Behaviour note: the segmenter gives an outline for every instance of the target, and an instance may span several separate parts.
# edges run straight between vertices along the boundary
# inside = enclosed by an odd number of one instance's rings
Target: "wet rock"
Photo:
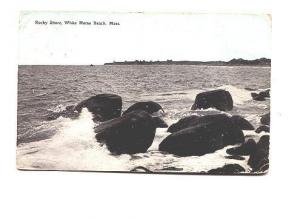
[[[195,115],[189,116],[181,119],[177,122],[173,124],[169,127],[167,131],[171,133],[173,133],[181,130],[187,128],[199,125],[206,126],[206,125],[218,122],[221,122],[225,120],[228,120],[229,118],[227,115],[223,114],[214,114],[212,115],[201,116]]]
[[[265,101],[265,97],[260,95],[256,93],[251,93],[251,95],[253,99],[253,100],[260,101]]]
[[[265,97],[266,98],[270,98],[270,89],[266,89],[266,90],[259,92],[259,95]]]
[[[123,115],[133,111],[142,110],[148,112],[150,114],[157,112],[160,110],[164,111],[160,104],[157,103],[152,101],[148,101],[146,102],[138,102],[130,106],[123,114]]]
[[[252,139],[248,139],[247,141],[240,146],[239,147],[235,147],[227,149],[226,152],[231,155],[249,155],[255,151],[257,146],[255,141]]]
[[[78,104],[75,108],[76,111],[81,112],[83,108],[87,108],[93,115],[94,116],[94,120],[99,121],[106,121],[115,118],[120,117],[122,108],[122,99],[120,96],[113,94],[100,94],[91,97],[85,100]]]
[[[231,120],[243,130],[254,130],[254,128],[252,124],[248,121],[242,117],[237,115],[235,115],[231,117]]]
[[[120,117],[102,123],[97,127],[95,129],[97,142],[105,143],[109,151],[115,154],[121,154],[125,153],[127,154],[142,153],[146,152],[151,145],[155,136],[156,128],[163,128],[168,127],[164,121],[158,117],[153,117],[148,113],[144,111],[134,111]]]
[[[266,97],[267,98],[270,98],[270,89],[268,89],[263,91],[262,91],[258,93],[251,93],[251,95],[253,99],[253,100],[260,101],[264,101]]]
[[[265,135],[260,138],[260,139],[255,150],[251,153],[248,161],[248,165],[252,168],[252,172],[264,172],[268,170],[269,166],[269,135]]]
[[[265,125],[258,127],[255,131],[256,133],[260,133],[264,131],[265,132],[270,132],[270,127]]]
[[[260,121],[263,125],[268,125],[269,127],[270,123],[270,113],[269,113],[262,115]]]
[[[222,167],[210,170],[206,173],[210,174],[223,175],[228,175],[237,174],[243,172],[245,172],[245,169],[241,166],[237,164],[227,164]]]
[[[206,109],[211,107],[223,111],[229,111],[233,109],[233,100],[231,94],[227,91],[220,89],[216,90],[215,90],[199,93],[196,97],[195,101],[191,109],[191,110],[202,109]]]
[[[215,114],[211,115],[207,115],[203,116],[194,115],[183,118],[178,121],[170,126],[167,131],[171,133],[181,130],[185,128],[192,127],[197,125],[201,125],[204,126],[212,123],[221,122],[224,120],[228,120],[230,118],[235,125],[239,127],[243,130],[254,130],[254,127],[247,120],[240,116],[234,116],[230,117],[224,114]]]
[[[241,129],[234,124],[229,117],[223,117],[225,118],[206,124],[202,124],[183,129],[179,131],[175,132],[168,136],[160,143],[159,148],[160,151],[165,151],[176,155],[183,156],[200,156],[209,153],[211,153],[224,147],[227,145],[230,145],[244,142],[244,135]]]

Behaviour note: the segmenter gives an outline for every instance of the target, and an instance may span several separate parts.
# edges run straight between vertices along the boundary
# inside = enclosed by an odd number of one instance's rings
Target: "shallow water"
[[[79,118],[74,120],[61,117],[52,121],[47,121],[47,116],[53,112],[62,111],[66,106],[75,104],[93,95],[101,93],[114,93],[123,97],[123,111],[134,102],[150,100],[160,103],[165,110],[164,119],[169,125],[186,115],[197,114],[202,115],[219,113],[219,110],[212,109],[193,111],[189,110],[195,98],[196,94],[202,91],[220,88],[228,90],[233,97],[234,109],[226,113],[233,115],[241,115],[250,121],[255,127],[259,126],[260,115],[270,111],[270,101],[253,101],[250,94],[252,92],[244,88],[251,88],[255,90],[270,88],[270,67],[251,67],[241,66],[237,67],[214,66],[168,65],[164,66],[160,65],[136,66],[19,66],[18,95],[18,130],[17,165],[19,169],[74,170],[129,171],[136,167],[141,166],[156,172],[199,172],[223,166],[225,164],[238,163],[247,170],[251,170],[247,165],[248,156],[245,160],[226,159],[226,149],[235,146],[228,146],[213,153],[202,156],[178,157],[170,154],[162,153],[157,150],[159,144],[168,134],[165,129],[157,129],[156,136],[153,143],[146,153],[119,156],[111,155],[105,147],[101,147],[94,138],[95,134],[93,129],[95,125],[92,119],[92,115],[84,109]],[[244,133],[257,139],[263,134],[257,135],[253,130]]]

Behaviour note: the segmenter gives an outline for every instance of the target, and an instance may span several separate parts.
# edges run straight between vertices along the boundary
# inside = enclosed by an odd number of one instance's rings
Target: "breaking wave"
[[[239,164],[247,170],[249,170],[247,163],[247,156],[242,160],[227,159],[226,149],[237,145],[231,145],[224,148],[213,153],[200,156],[182,157],[178,157],[171,154],[161,153],[158,149],[159,144],[165,137],[169,135],[166,128],[162,129],[157,129],[155,138],[151,146],[146,153],[130,155],[113,155],[107,150],[105,146],[98,143],[95,138],[94,128],[95,124],[90,113],[87,109],[83,109],[78,119],[63,118],[61,117],[53,121],[44,121],[41,126],[35,129],[36,132],[55,132],[50,136],[43,139],[36,138],[33,142],[19,144],[17,148],[17,168],[22,169],[55,170],[75,170],[98,171],[130,171],[136,167],[141,166],[153,171],[165,172],[169,172],[174,170],[178,172],[197,172],[206,171],[214,168],[221,167],[226,164]],[[192,111],[189,109],[194,100],[196,95],[203,90],[193,89],[189,90],[159,93],[150,96],[146,95],[139,97],[144,100],[146,96],[152,100],[160,102],[166,101],[173,102],[179,100],[183,100],[183,105],[175,108],[172,104],[163,116],[165,121],[170,125],[182,117],[196,114],[201,115],[205,115],[219,113],[225,113],[212,108]],[[227,85],[218,88],[228,90],[232,95],[234,104],[238,106],[244,104],[252,99],[250,91]],[[251,113],[245,117],[255,123],[259,123],[259,116]],[[48,110],[54,112],[61,112],[66,108],[62,104]],[[255,136],[255,132],[249,132],[245,135]],[[165,102],[167,109],[168,107],[167,102]]]

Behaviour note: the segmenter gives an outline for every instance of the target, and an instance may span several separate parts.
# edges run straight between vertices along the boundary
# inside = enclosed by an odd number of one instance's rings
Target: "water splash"
[[[230,85],[226,85],[218,87],[218,89],[223,89],[229,91],[232,96],[234,105],[241,105],[248,101],[252,100],[251,93],[252,92],[245,89],[238,88],[234,86]]]
[[[226,150],[232,146],[228,146],[213,153],[200,156],[180,157],[170,154],[166,154],[158,151],[159,145],[162,140],[169,135],[166,128],[161,129],[157,129],[155,138],[151,146],[146,153],[142,153],[133,155],[121,155],[117,156],[113,155],[106,149],[105,145],[100,145],[95,138],[93,116],[87,109],[83,109],[78,119],[63,118],[61,117],[53,121],[43,123],[43,129],[57,127],[56,133],[51,138],[47,139],[18,145],[17,152],[17,167],[20,169],[62,170],[112,171],[130,171],[139,165],[155,172],[168,172],[172,171],[187,172],[198,172],[207,171],[211,169],[221,167],[226,164],[239,164],[248,171],[249,167],[247,164],[248,156],[243,160],[226,159],[227,154]],[[212,108],[192,111],[188,107],[169,110],[164,116],[165,121],[170,125],[183,117],[191,115],[205,115],[219,113],[225,113]],[[249,91],[237,88],[233,86],[222,86],[218,88],[227,90],[232,94],[235,104],[240,105],[252,99]],[[201,91],[193,89],[184,91],[168,92],[168,99],[185,99],[192,103],[196,95]],[[257,135],[253,130],[245,134],[258,140],[262,134]],[[51,110],[55,112],[60,112],[66,108],[62,104]],[[259,122],[259,116],[251,114],[247,118]],[[154,99],[166,95],[163,93],[152,95]]]
[[[21,169],[64,170],[126,170],[126,164],[119,162],[120,159],[109,155],[109,152],[97,142],[95,138],[94,127],[95,125],[92,119],[92,115],[87,109],[83,109],[78,119],[74,120],[66,118],[61,118],[55,121],[60,124],[56,134],[52,138],[40,141],[24,144],[20,144],[17,151],[17,167]]]

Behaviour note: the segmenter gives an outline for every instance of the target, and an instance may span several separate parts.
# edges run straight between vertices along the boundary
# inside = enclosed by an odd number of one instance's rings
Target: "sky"
[[[268,15],[234,14],[207,14],[171,13],[167,14],[159,13],[108,13],[86,12],[23,12],[20,17],[19,28],[19,65],[68,65],[103,64],[107,62],[120,61],[144,60],[149,61],[164,60],[213,61],[221,60],[227,61],[233,58],[255,59],[263,57],[271,58],[271,19]],[[79,21],[96,22],[105,22],[106,25],[79,25]],[[63,21],[75,21],[77,25],[65,25]],[[62,22],[62,25],[49,25],[50,21]],[[40,22],[45,21],[48,25],[36,24],[36,21]],[[108,26],[109,21],[121,24]]]

